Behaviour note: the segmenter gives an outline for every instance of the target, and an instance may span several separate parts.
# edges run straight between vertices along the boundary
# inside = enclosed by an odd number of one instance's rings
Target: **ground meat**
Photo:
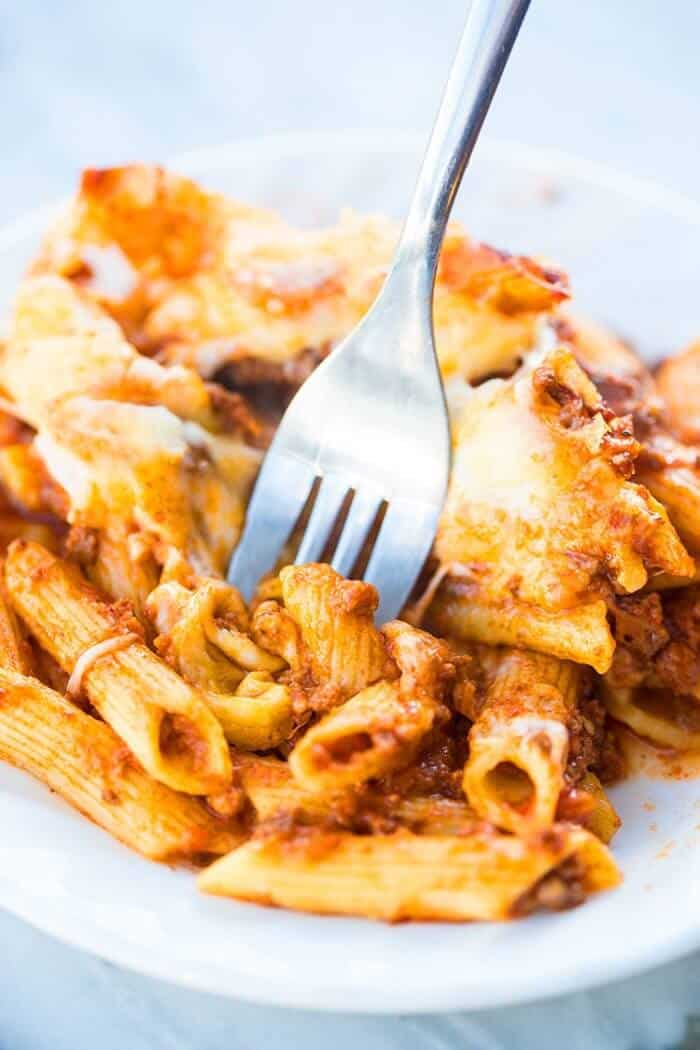
[[[565,778],[568,787],[573,787],[589,769],[596,764],[603,742],[606,714],[604,706],[594,697],[587,695],[580,702],[569,721],[569,747],[568,760]]]
[[[575,430],[587,424],[593,417],[595,411],[585,403],[581,395],[563,383],[552,368],[547,365],[543,365],[534,370],[532,381],[533,392],[538,400],[545,403],[550,402],[558,407],[557,418],[559,425],[568,430]]]
[[[684,641],[679,640],[670,642],[658,655],[654,662],[655,671],[661,685],[666,685],[676,694],[692,694],[696,691],[698,682],[700,682],[700,653],[691,645]]]
[[[322,350],[308,348],[290,359],[277,362],[251,357],[245,357],[229,363],[215,378],[225,386],[234,389],[257,387],[263,385],[275,387],[286,387],[295,390],[305,381],[318,364],[328,354],[329,347]]]
[[[661,595],[632,596],[616,599],[613,611],[614,632],[617,646],[609,679],[615,686],[632,688],[644,685],[657,688],[665,687],[677,694],[693,693],[700,678],[700,587],[692,586]]]
[[[601,449],[609,462],[622,477],[628,478],[633,475],[635,461],[640,451],[640,446],[635,438],[633,418],[629,415],[620,415],[612,411],[603,399],[595,405],[588,404],[580,394],[563,383],[551,367],[544,365],[534,370],[532,383],[535,395],[545,409],[549,406],[557,406],[556,421],[563,429],[576,430],[586,425],[597,415],[602,417],[608,426],[603,438]]]
[[[612,667],[608,676],[610,681],[620,687],[633,687],[641,683],[650,671],[655,656],[669,640],[669,635],[665,622],[662,600],[658,593],[646,595],[633,595],[615,598],[612,614],[616,647]]]
[[[206,801],[207,806],[215,815],[225,819],[246,815],[249,805],[247,797],[241,785],[234,783],[224,791],[214,795],[207,796]]]
[[[512,909],[512,917],[522,917],[541,910],[554,911],[566,910],[580,905],[585,899],[585,871],[581,862],[577,856],[572,856],[546,875],[516,901]]]
[[[631,595],[617,599],[614,612],[615,622],[615,634],[617,643],[633,649],[637,653],[648,658],[654,655],[668,640],[669,635],[664,623],[664,614],[660,594],[655,593],[646,595]]]
[[[265,447],[268,443],[265,424],[257,417],[248,401],[242,394],[226,389],[217,383],[206,383],[210,397],[212,408],[224,433],[230,433],[239,436],[248,443],[256,447]]]
[[[610,784],[620,781],[626,774],[625,759],[618,742],[614,726],[607,720],[603,730],[602,742],[594,765],[592,770],[603,784]]]
[[[244,395],[247,404],[254,414],[257,424],[261,428],[260,435],[255,441],[256,447],[267,447],[271,441],[281,418],[294,394],[328,352],[330,347],[322,351],[307,349],[288,361],[272,362],[253,357],[245,358],[229,363],[215,375],[216,382],[231,392],[238,392]]]
[[[603,440],[601,449],[611,465],[622,478],[629,479],[635,474],[635,464],[641,448],[635,437],[631,416],[619,417],[614,416],[611,418],[607,416],[608,428]]]
[[[203,738],[197,727],[186,717],[178,714],[166,713],[161,721],[159,736],[159,745],[161,753],[167,758],[177,761],[185,761],[190,769],[194,772],[206,769],[209,755],[209,749],[207,741]]]
[[[700,650],[700,587],[689,587],[669,594],[663,604],[664,622],[672,639],[683,641],[695,650]]]
[[[416,762],[407,769],[393,774],[380,782],[385,791],[394,791],[403,796],[415,795],[424,796],[439,795],[444,798],[455,799],[463,798],[462,782],[464,766],[467,757],[468,721],[457,714],[449,724],[432,730],[427,736]]]
[[[636,416],[643,406],[643,394],[639,377],[632,375],[617,375],[610,373],[599,373],[588,369],[584,369],[595,386],[608,407],[618,416]]]
[[[278,843],[284,848],[302,850],[309,853],[309,859],[317,859],[336,844],[338,832],[348,829],[348,820],[336,820],[332,812],[327,815],[319,816],[311,815],[297,808],[281,809],[257,825],[254,831],[254,839],[260,841],[270,841]]]
[[[83,526],[70,526],[62,544],[62,552],[64,557],[82,566],[89,566],[94,564],[98,557],[99,537],[97,530]]]

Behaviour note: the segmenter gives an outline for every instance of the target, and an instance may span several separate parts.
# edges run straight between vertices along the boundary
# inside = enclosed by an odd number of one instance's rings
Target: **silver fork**
[[[450,437],[442,384],[435,354],[432,321],[432,298],[439,253],[450,210],[467,164],[530,0],[473,0],[393,262],[376,302],[356,328],[315,371],[291,401],[267,453],[250,502],[243,536],[230,564],[228,578],[249,599],[263,574],[272,569],[308,502],[314,500],[296,556],[297,564],[326,558],[342,574],[351,576],[369,536],[374,541],[363,576],[380,592],[379,623],[399,614],[430,551],[446,492],[450,461]]]

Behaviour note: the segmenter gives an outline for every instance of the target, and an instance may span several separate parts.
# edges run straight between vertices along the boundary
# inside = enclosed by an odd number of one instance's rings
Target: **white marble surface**
[[[316,0],[199,0],[123,0],[109,5],[87,0],[0,0],[0,124],[4,145],[0,175],[0,222],[70,189],[79,167],[137,158],[161,158],[195,146],[271,131],[356,127],[427,128],[463,13],[464,0],[363,0],[334,4]],[[12,1050],[83,1050],[99,1039],[101,1050],[226,1050],[323,1046],[430,1050],[518,1048],[525,1050],[648,1050],[700,1044],[685,1036],[687,1014],[700,1012],[700,955],[599,991],[514,1009],[437,1017],[370,1018],[260,1008],[179,990],[129,973],[61,945],[0,912],[0,1049]],[[697,59],[700,7],[695,0],[585,0],[534,0],[532,10],[488,125],[487,134],[558,147],[646,175],[698,197],[700,75]],[[651,913],[643,921],[664,921]]]

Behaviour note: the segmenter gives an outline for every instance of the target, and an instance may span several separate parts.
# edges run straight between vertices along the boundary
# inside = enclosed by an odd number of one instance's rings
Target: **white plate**
[[[0,766],[0,904],[48,932],[123,965],[192,987],[263,1002],[342,1011],[414,1011],[485,1007],[550,996],[625,976],[687,952],[700,944],[699,864],[700,782],[632,779],[613,793],[625,825],[613,846],[626,878],[621,888],[591,901],[576,911],[503,925],[382,925],[365,921],[304,916],[199,896],[191,874],[146,862],[119,845],[22,774]],[[650,355],[657,356],[700,334],[697,300],[700,206],[670,193],[558,154],[496,143],[480,145],[458,209],[476,235],[502,247],[545,254],[569,267],[581,301],[592,313],[630,335]],[[351,133],[337,136],[287,137],[237,145],[181,158],[178,167],[242,198],[276,207],[303,223],[333,218],[341,205],[400,213],[409,194],[420,146],[411,136]],[[47,219],[46,211],[21,220],[0,234],[0,311],[4,307]]]

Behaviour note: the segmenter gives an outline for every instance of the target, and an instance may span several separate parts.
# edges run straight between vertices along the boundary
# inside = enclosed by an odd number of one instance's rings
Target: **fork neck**
[[[398,247],[392,271],[407,267],[421,271],[425,266],[428,295],[432,294],[440,250],[450,212],[465,169],[528,7],[530,0],[472,0],[466,22],[419,175]]]

